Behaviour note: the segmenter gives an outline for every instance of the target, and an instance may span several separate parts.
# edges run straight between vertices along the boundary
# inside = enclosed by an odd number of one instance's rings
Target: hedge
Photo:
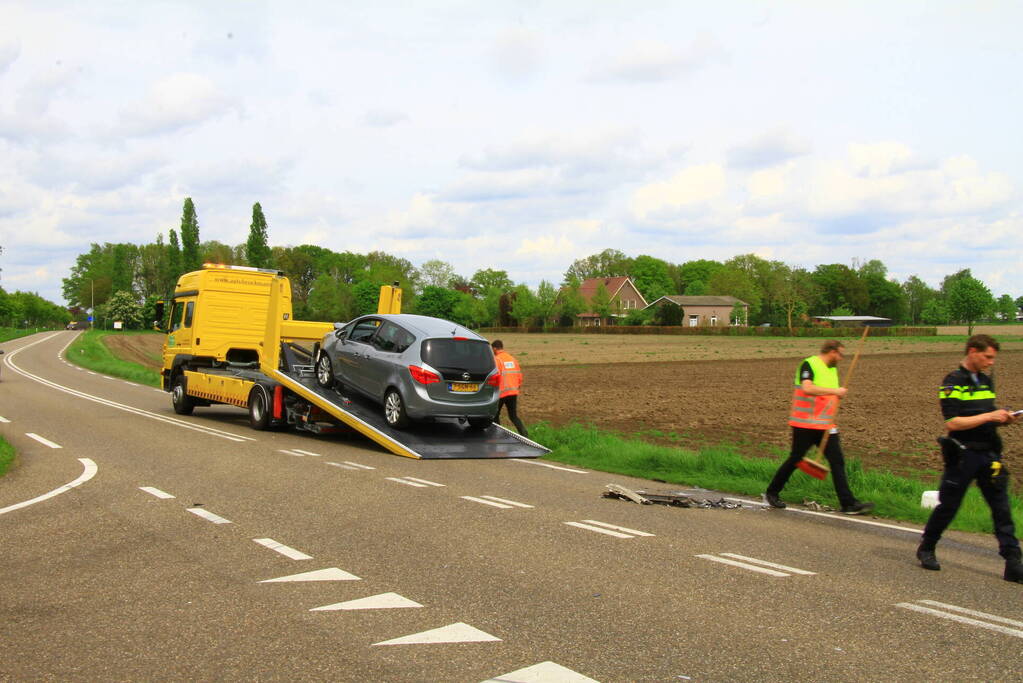
[[[762,327],[724,326],[720,327],[698,326],[634,326],[612,325],[610,326],[588,327],[579,326],[567,327],[498,327],[480,328],[479,332],[486,335],[520,333],[577,334],[629,334],[652,335],[694,335],[784,337],[848,338],[858,338],[862,333],[862,327],[839,327],[831,328],[809,327],[798,327],[790,330],[784,327]],[[870,337],[900,337],[937,336],[937,327],[894,327],[871,327]]]

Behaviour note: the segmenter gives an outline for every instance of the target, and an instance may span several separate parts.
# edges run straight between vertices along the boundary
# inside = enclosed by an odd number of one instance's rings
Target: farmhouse
[[[676,306],[681,309],[681,319],[683,325],[694,327],[699,326],[721,326],[738,325],[745,326],[748,321],[749,305],[735,297],[729,296],[703,296],[665,295],[650,304],[645,308],[652,308],[664,306]]]
[[[576,324],[583,326],[615,325],[617,320],[624,317],[628,311],[645,308],[648,304],[630,277],[620,276],[619,277],[591,278],[585,280],[580,284],[579,292],[586,305],[586,311],[577,315]],[[602,316],[594,310],[594,297],[602,285],[606,291],[609,299],[610,315]]]

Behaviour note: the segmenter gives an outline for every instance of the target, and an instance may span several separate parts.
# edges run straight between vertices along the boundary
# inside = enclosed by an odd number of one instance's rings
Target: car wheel
[[[317,365],[316,377],[319,385],[324,388],[331,388],[335,382],[331,361],[327,353],[321,351]]]
[[[394,389],[390,389],[385,396],[384,405],[385,418],[388,424],[393,428],[402,429],[408,426],[409,422],[402,397],[398,391]]]
[[[486,417],[480,418],[468,418],[468,424],[471,429],[482,430],[488,428],[493,422],[492,418]]]
[[[250,391],[248,403],[250,425],[254,430],[262,431],[269,428],[271,419],[269,402],[266,389],[261,386],[256,386]]]
[[[175,379],[171,390],[173,408],[176,414],[183,415],[189,415],[193,412],[195,405],[191,397],[186,394],[186,378],[182,375],[178,375]]]

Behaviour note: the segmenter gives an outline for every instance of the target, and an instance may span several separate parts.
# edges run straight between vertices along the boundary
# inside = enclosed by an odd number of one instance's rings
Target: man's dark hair
[[[1000,345],[992,336],[985,334],[976,334],[969,338],[966,344],[965,353],[969,353],[970,349],[975,349],[979,351],[985,351],[989,348],[992,348],[996,351],[1000,351]]]
[[[499,340],[494,340],[491,345],[493,349],[500,350],[504,349],[503,348],[503,343],[502,341],[498,339]]]
[[[832,340],[825,340],[820,348],[820,354],[824,354],[841,349],[843,349],[845,345],[841,341],[832,339]]]

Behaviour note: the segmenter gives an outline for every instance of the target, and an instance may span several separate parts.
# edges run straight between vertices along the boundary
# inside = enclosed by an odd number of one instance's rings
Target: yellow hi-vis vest
[[[826,430],[835,426],[834,421],[835,410],[838,403],[838,397],[833,395],[815,396],[806,393],[801,386],[802,381],[799,370],[802,366],[801,362],[795,373],[795,385],[788,425],[807,429]],[[840,388],[837,368],[827,366],[816,354],[803,360],[810,365],[814,375],[812,382],[817,386],[825,388]]]

